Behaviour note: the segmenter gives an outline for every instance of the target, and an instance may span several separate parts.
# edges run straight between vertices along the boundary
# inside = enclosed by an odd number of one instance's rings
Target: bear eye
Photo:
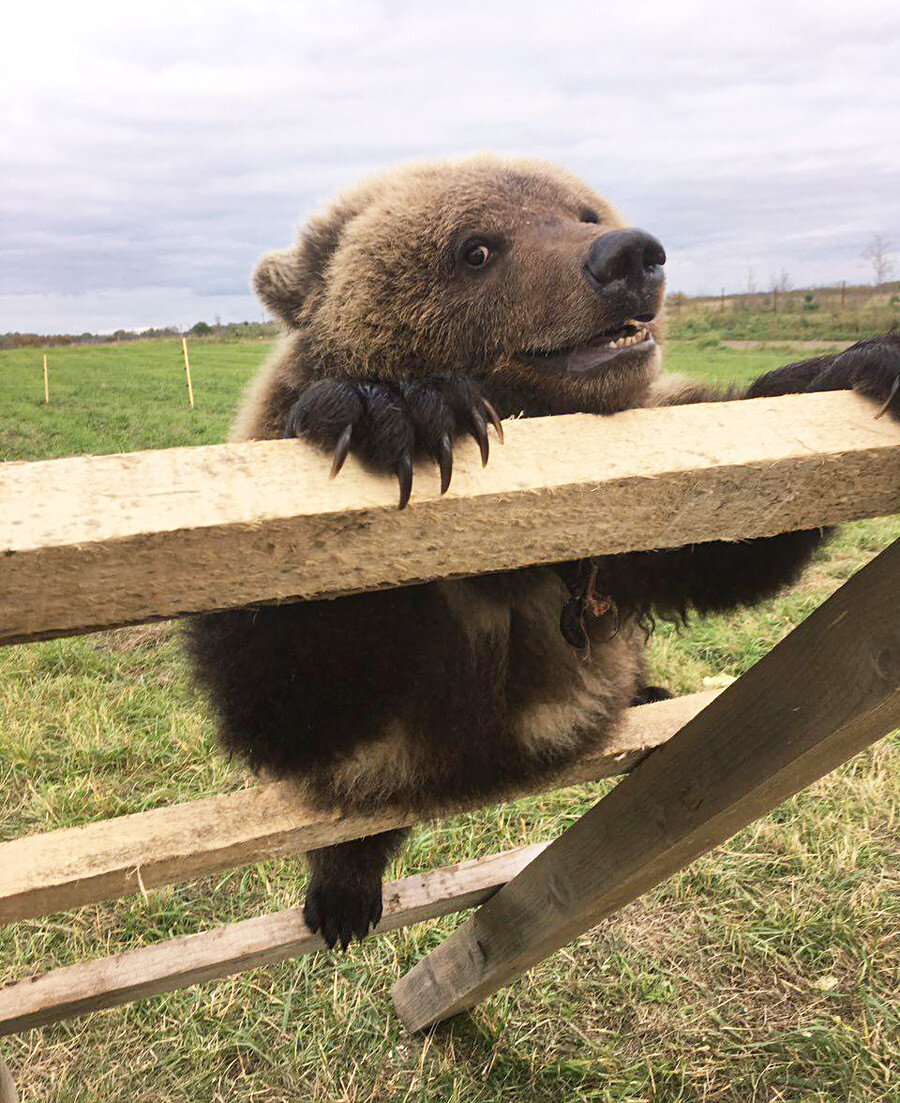
[[[599,223],[599,217],[597,213],[591,209],[585,208],[579,212],[579,220],[584,223]]]
[[[485,266],[490,260],[492,255],[490,247],[484,241],[476,241],[468,243],[464,248],[463,257],[465,264],[472,268],[479,268]]]

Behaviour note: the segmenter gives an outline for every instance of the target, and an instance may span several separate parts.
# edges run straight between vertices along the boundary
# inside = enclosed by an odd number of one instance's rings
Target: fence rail
[[[871,404],[848,392],[630,411],[608,418],[581,415],[507,421],[505,446],[495,445],[489,465],[482,471],[474,444],[461,445],[450,493],[440,501],[437,475],[427,463],[417,465],[412,507],[397,512],[392,480],[368,475],[353,462],[331,483],[327,458],[293,441],[260,442],[0,465],[0,645],[270,600],[316,598],[581,557],[721,538],[739,539],[900,511],[900,428],[888,419],[875,420]]]
[[[236,792],[30,836],[0,844],[0,923],[7,923],[119,897],[166,884],[188,881],[267,858],[287,856],[412,823],[417,819],[406,811],[388,809],[369,816],[319,812],[305,804],[288,781],[247,788]],[[536,791],[544,791],[623,773],[664,742],[712,700],[716,693],[706,692],[629,710],[615,735],[606,742],[603,751],[586,758],[565,772],[546,777]]]

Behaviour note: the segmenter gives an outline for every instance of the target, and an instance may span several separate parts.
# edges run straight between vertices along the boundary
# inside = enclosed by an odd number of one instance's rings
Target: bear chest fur
[[[479,796],[502,795],[568,763],[601,743],[633,695],[642,671],[642,638],[628,621],[613,635],[595,630],[589,661],[581,658],[563,638],[559,626],[560,613],[568,594],[554,571],[542,568],[472,579],[441,582],[422,588],[424,610],[432,630],[416,653],[403,656],[408,672],[404,694],[377,732],[357,743],[319,778],[329,799],[345,806],[368,807],[391,801],[438,808]]]

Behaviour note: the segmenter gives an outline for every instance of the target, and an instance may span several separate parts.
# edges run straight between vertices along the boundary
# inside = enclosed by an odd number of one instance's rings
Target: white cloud
[[[858,252],[872,230],[898,235],[896,197],[900,175],[896,112],[900,96],[900,41],[894,1],[862,0],[854,5],[758,2],[738,8],[707,0],[648,0],[627,6],[560,0],[555,3],[343,0],[192,3],[161,1],[151,9],[87,0],[80,4],[20,5],[8,15],[0,94],[5,140],[0,146],[4,214],[0,230],[0,329],[62,330],[141,325],[205,316],[258,317],[258,308],[244,289],[256,254],[287,241],[296,222],[340,185],[397,160],[487,149],[547,156],[586,176],[630,217],[656,232],[670,249],[670,285],[692,291],[744,286],[748,262],[761,282],[786,265],[796,284],[859,277]]]

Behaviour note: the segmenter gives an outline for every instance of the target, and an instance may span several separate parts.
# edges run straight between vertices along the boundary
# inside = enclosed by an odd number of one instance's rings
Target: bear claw
[[[449,435],[445,432],[438,443],[435,450],[441,476],[441,495],[445,494],[451,482],[453,466],[453,459],[452,446]]]
[[[494,427],[498,440],[503,443],[503,430],[498,412],[480,393],[476,384],[465,377],[435,376],[413,383],[350,379],[318,379],[307,386],[290,409],[284,436],[307,439],[332,452],[331,478],[337,477],[352,450],[367,467],[396,476],[399,486],[399,508],[404,510],[410,499],[413,480],[412,460],[415,455],[431,455],[439,466],[441,495],[448,490],[453,474],[453,439],[468,432],[478,444],[483,467],[489,460],[488,423]]]
[[[410,454],[406,452],[401,457],[397,464],[397,468],[396,472],[399,484],[400,491],[398,508],[401,510],[405,508],[408,503],[411,494],[413,473]]]
[[[334,450],[332,467],[330,473],[330,478],[335,478],[343,466],[349,451],[352,438],[353,425],[351,423],[346,426],[338,440]]]
[[[491,423],[495,428],[500,444],[504,443],[504,434],[500,418],[496,410],[490,402],[486,399],[482,398],[482,403],[485,411]]]
[[[900,387],[900,374],[893,379],[893,381],[888,396],[874,417],[878,419],[884,416],[890,409]]]

